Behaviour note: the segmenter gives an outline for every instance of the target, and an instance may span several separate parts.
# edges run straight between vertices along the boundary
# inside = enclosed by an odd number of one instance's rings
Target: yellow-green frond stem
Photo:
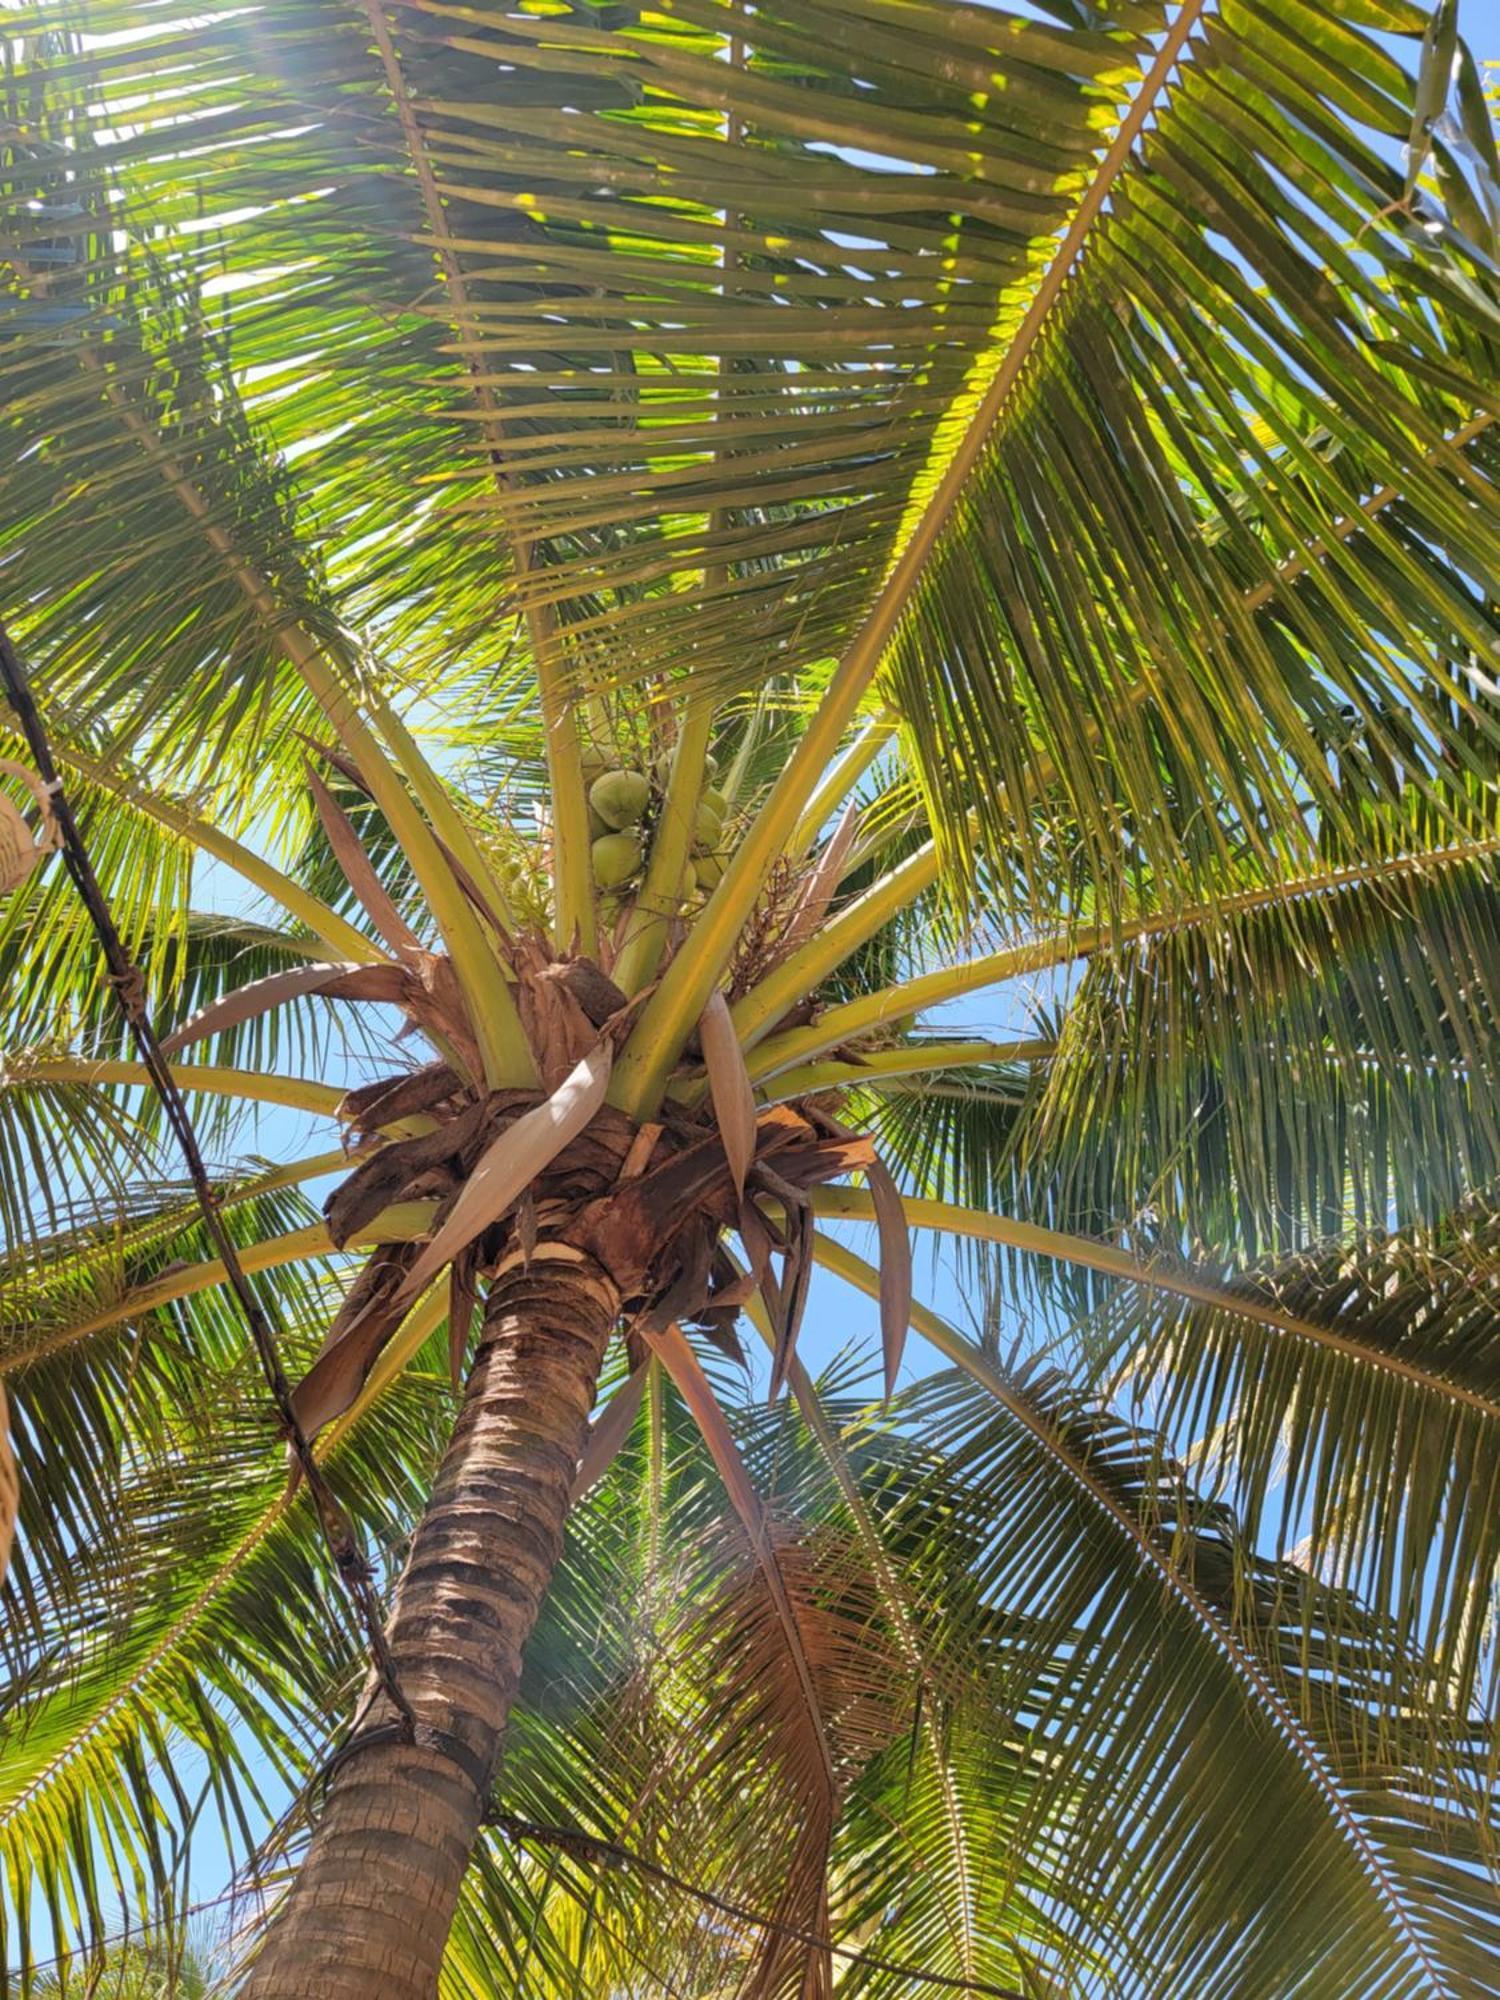
[[[598,949],[591,863],[592,836],[589,823],[587,791],[577,725],[572,705],[549,677],[540,680],[551,811],[555,943],[564,954],[576,946],[589,956]]]
[[[1500,852],[1500,836],[1338,867],[1331,867],[1167,912],[1153,912],[1113,927],[1091,926],[1027,942],[939,969],[828,1010],[809,1026],[756,1044],[768,1014],[765,995],[774,1003],[773,1019],[809,988],[799,983],[783,998],[783,979],[802,954],[796,954],[731,1010],[744,1045],[755,1050],[748,1067],[757,1083],[796,1063],[807,1062],[851,1038],[886,1026],[908,1015],[1019,976],[1056,968],[1111,946],[1345,889],[1464,864]],[[803,949],[811,956],[840,928],[837,922]],[[868,899],[862,899],[845,916],[853,916]]]
[[[1077,938],[1049,940],[979,957],[881,990],[828,1010],[809,1026],[778,1035],[756,1045],[752,1035],[748,1065],[753,1082],[760,1083],[787,1068],[807,1062],[854,1038],[892,1025],[912,1014],[1029,971],[1066,962],[1083,948]]]
[[[252,850],[174,802],[161,798],[136,779],[125,779],[102,760],[96,759],[64,742],[54,741],[51,747],[58,764],[122,800],[180,837],[190,846],[229,867],[247,883],[277,903],[290,916],[310,929],[332,959],[374,963],[386,956],[380,946],[310,892]]]
[[[797,828],[789,852],[799,856],[813,846],[836,808],[852,791],[896,732],[899,722],[893,713],[884,713],[867,723],[817,791]]]
[[[879,1087],[899,1080],[928,1073],[999,1064],[1043,1062],[1056,1054],[1056,1044],[1036,1039],[999,1042],[963,1041],[945,1043],[924,1041],[873,1052],[859,1060],[812,1063],[778,1073],[762,1092],[765,1103],[780,1103],[824,1091]]]
[[[615,1068],[610,1100],[633,1117],[644,1117],[654,1108],[709,997],[731,960],[746,923],[775,864],[793,838],[821,775],[835,754],[849,720],[873,675],[856,649],[839,671],[762,807],[750,823],[723,876],[645,1008]]]
[[[283,1106],[321,1116],[335,1117],[345,1094],[341,1088],[306,1079],[207,1064],[171,1064],[171,1074],[181,1090]],[[126,1060],[102,1060],[78,1057],[58,1057],[24,1061],[0,1079],[6,1081],[133,1087],[148,1087],[152,1079],[143,1064]]]
[[[636,899],[629,930],[612,972],[617,983],[628,996],[637,993],[655,976],[665,946],[670,919],[680,909],[682,883],[692,841],[714,718],[713,710],[705,703],[691,708],[683,721],[672,757],[665,799],[655,832],[643,886]]]
[[[743,1045],[752,1048],[767,1029],[799,999],[814,991],[840,964],[939,879],[940,865],[935,845],[929,844],[896,868],[811,937],[737,1002],[731,1012]]]
[[[372,716],[439,838],[470,875],[476,887],[502,921],[514,927],[514,915],[505,891],[469,826],[455,806],[450,793],[403,722],[382,695],[372,689],[367,696]]]
[[[122,1261],[178,1235],[199,1216],[196,1200],[190,1196],[146,1215],[102,1239],[96,1238],[74,1247],[62,1268],[68,1281],[83,1280],[91,1272],[118,1270]],[[220,1189],[219,1204],[225,1210],[253,1201],[266,1194],[348,1169],[348,1157],[341,1147],[254,1174]],[[44,1267],[34,1275],[43,1289],[58,1266]],[[21,1319],[29,1308],[14,1300],[10,1309],[12,1319]]]
[[[1215,1308],[1298,1339],[1343,1353],[1442,1397],[1465,1403],[1500,1421],[1500,1404],[1407,1362],[1313,1322],[1291,1315],[1174,1266],[1147,1262],[1107,1244],[934,1200],[903,1198],[910,1225],[958,1235],[1064,1261],[1144,1288]],[[874,1223],[874,1199],[864,1190],[838,1186],[812,1191],[813,1212],[823,1218]],[[928,1328],[914,1310],[912,1324],[925,1334]]]
[[[615,1069],[611,1100],[632,1115],[644,1116],[656,1105],[708,997],[724,971],[777,857],[789,845],[837,748],[905,618],[931,557],[950,521],[997,421],[1117,176],[1202,9],[1203,0],[1186,0],[1088,187],[1028,309],[1021,326],[889,569],[871,612],[843,658],[800,741],[707,906],[646,1007]]]
[[[485,1065],[485,1081],[494,1086],[534,1083],[535,1065],[508,982],[472,908],[398,770],[389,761],[356,708],[352,696],[309,640],[294,627],[285,634],[287,650],[331,724],[344,742],[400,844],[447,945]]]
[[[203,1292],[223,1282],[226,1274],[222,1260],[210,1258],[130,1290],[112,1304],[69,1324],[45,1332],[31,1345],[4,1354],[3,1363],[7,1375],[16,1374],[89,1337],[137,1315]],[[336,1254],[325,1225],[318,1223],[239,1249],[241,1267],[250,1274]],[[429,1233],[436,1204],[429,1202],[407,1202],[390,1205],[353,1238],[348,1248],[365,1248],[383,1243],[416,1241]]]
[[[560,669],[557,620],[552,606],[526,598],[524,613],[540,700],[550,793],[555,944],[565,954],[577,947],[591,956],[597,948],[586,790],[577,726]],[[365,10],[415,174],[456,331],[463,333],[473,310],[463,266],[453,241],[448,212],[386,8],[367,0]],[[469,364],[486,441],[490,480],[501,503],[513,492],[507,465],[510,437],[499,400],[479,355],[470,353]],[[523,588],[536,567],[536,552],[530,539],[518,529],[508,536],[514,573]],[[423,790],[413,773],[412,781],[420,797]]]
[[[228,1206],[280,1188],[295,1186],[305,1181],[348,1172],[349,1156],[341,1146],[269,1170],[232,1188],[223,1196],[223,1205]]]
[[[120,412],[123,422],[225,565],[243,595],[353,755],[406,855],[451,954],[457,979],[474,1016],[473,1024],[489,1084],[527,1084],[535,1081],[535,1065],[504,975],[432,835],[397,773],[389,765],[359,713],[347,677],[312,634],[287,613],[268,579],[244,558],[202,492],[134,410],[123,403],[98,354],[82,346],[79,359],[103,378],[106,396]]]

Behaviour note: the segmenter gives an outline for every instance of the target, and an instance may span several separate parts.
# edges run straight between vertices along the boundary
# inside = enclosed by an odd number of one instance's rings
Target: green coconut
[[[588,826],[591,840],[600,838],[614,830],[610,823],[590,804],[587,809]]]
[[[579,732],[580,760],[586,781],[591,782],[614,766],[616,762],[616,753],[602,745],[586,733]]]
[[[710,806],[709,797],[706,793],[698,808],[694,825],[693,842],[696,847],[710,852],[718,845],[723,829],[723,814]]]
[[[650,798],[650,783],[640,771],[625,769],[607,771],[593,782],[589,792],[590,805],[611,828],[619,829],[639,823],[645,812]]]
[[[661,752],[653,759],[652,768],[659,789],[664,792],[669,785],[675,751],[669,749]],[[717,759],[710,754],[704,757],[702,766],[705,782],[711,785],[718,775],[720,767]]]
[[[591,855],[594,876],[599,885],[606,889],[618,888],[630,880],[640,869],[642,858],[642,845],[634,835],[626,832],[614,832],[597,839],[592,844]]]
[[[715,888],[722,879],[725,868],[725,859],[717,853],[706,853],[694,856],[693,865],[698,887],[709,890]]]
[[[699,883],[696,863],[690,860],[685,864],[684,871],[682,894],[684,898],[690,897],[696,893]]]
[[[728,814],[728,800],[723,791],[711,784],[705,788],[699,805],[715,813],[721,822]]]

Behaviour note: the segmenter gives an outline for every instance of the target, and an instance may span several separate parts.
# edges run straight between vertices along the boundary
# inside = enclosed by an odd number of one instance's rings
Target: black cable
[[[118,933],[51,754],[49,743],[18,653],[0,621],[0,675],[41,779],[65,864],[101,944],[110,983],[183,1156],[205,1226],[248,1327],[281,1422],[315,1506],[332,1559],[364,1629],[370,1657],[382,1687],[409,1731],[415,1727],[415,1716],[401,1688],[387,1641],[371,1568],[359,1546],[350,1521],[331,1490],[295,1414],[290,1387],[280,1361],[275,1332],[251,1284],[221,1215],[183,1096],[162,1053],[146,1001],[144,979]]]

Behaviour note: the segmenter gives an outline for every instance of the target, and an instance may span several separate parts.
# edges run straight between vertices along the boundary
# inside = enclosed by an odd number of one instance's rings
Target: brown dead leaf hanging
[[[912,1297],[912,1263],[908,1222],[899,1187],[882,1161],[873,1158],[866,1171],[875,1210],[880,1242],[880,1301],[885,1390],[887,1401],[894,1392],[910,1321]]]
[[[422,950],[422,943],[395,907],[349,819],[309,762],[304,769],[314,803],[336,861],[365,911],[388,944],[399,953]]]
[[[26,880],[43,857],[61,847],[61,838],[54,821],[45,787],[34,773],[9,759],[0,759],[0,773],[18,779],[31,791],[39,806],[41,817],[39,830],[34,833],[19,808],[5,794],[0,794],[0,893],[7,893],[17,888]]]
[[[161,1039],[161,1052],[169,1057],[209,1035],[237,1027],[291,1000],[316,992],[329,997],[397,1005],[407,998],[415,982],[403,968],[389,962],[365,964],[342,962],[301,965],[250,983],[200,1011],[170,1035]]]
[[[699,1021],[699,1034],[713,1107],[733,1179],[737,1199],[744,1195],[745,1179],[755,1155],[757,1114],[751,1081],[724,994],[718,990],[711,995]]]
[[[640,1408],[647,1382],[648,1362],[644,1360],[636,1364],[591,1426],[571,1489],[571,1500],[574,1505],[604,1475],[626,1441]]]

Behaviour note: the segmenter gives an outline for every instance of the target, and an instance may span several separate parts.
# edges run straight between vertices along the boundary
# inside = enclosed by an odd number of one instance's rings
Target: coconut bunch
[[[675,1324],[700,1328],[737,1355],[734,1321],[753,1291],[761,1292],[774,1326],[773,1394],[785,1380],[812,1274],[812,1188],[862,1171],[874,1192],[888,1282],[884,1313],[888,1381],[895,1378],[910,1296],[910,1252],[900,1198],[868,1140],[838,1126],[827,1098],[759,1108],[723,992],[712,996],[661,1109],[641,1124],[605,1101],[614,1060],[647,992],[629,998],[598,959],[555,951],[540,926],[503,921],[455,860],[454,877],[483,915],[535,1064],[535,1086],[489,1088],[472,1019],[449,956],[424,944],[392,903],[345,813],[311,770],[311,793],[333,852],[391,954],[372,963],[306,964],[251,984],[205,1008],[162,1043],[168,1055],[307,994],[395,1010],[436,1052],[436,1060],[349,1091],[340,1108],[352,1170],[324,1206],[333,1247],[374,1243],[293,1402],[309,1437],[348,1408],[412,1307],[446,1271],[452,1372],[459,1380],[482,1284],[538,1250],[591,1257],[616,1283],[628,1342]],[[768,963],[794,949],[824,915],[847,860],[854,822],[846,819],[813,863],[780,883],[760,948]],[[620,821],[594,843],[639,868],[663,785],[620,760],[592,778],[593,809]],[[710,789],[700,807],[694,836],[711,857],[726,819]],[[728,1236],[738,1236],[745,1263],[730,1255]],[[339,768],[357,779],[356,767],[334,752]]]
[[[667,804],[671,766],[669,751],[638,763],[626,762],[617,746],[605,746],[591,735],[583,745],[583,762],[588,794],[592,870],[606,927],[612,926],[640,881],[649,859],[652,840]],[[723,873],[731,815],[730,797],[717,784],[721,769],[719,757],[710,751],[704,759],[704,784],[697,799],[688,855],[677,894],[683,906],[716,886]]]

